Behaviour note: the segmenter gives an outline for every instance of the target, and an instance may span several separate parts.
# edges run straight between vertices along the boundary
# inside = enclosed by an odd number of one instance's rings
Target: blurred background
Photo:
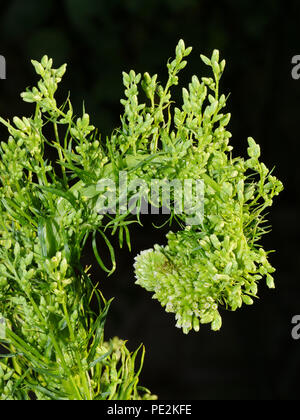
[[[117,335],[128,340],[128,347],[133,350],[143,341],[147,352],[141,382],[162,399],[284,399],[299,399],[300,343],[291,338],[292,316],[300,314],[298,193],[299,179],[300,81],[292,79],[292,57],[300,53],[299,15],[300,1],[260,0],[220,0],[215,2],[204,0],[83,0],[11,0],[1,1],[0,24],[0,54],[7,59],[7,80],[0,80],[0,115],[5,118],[30,114],[31,108],[20,100],[20,92],[37,82],[29,59],[39,59],[45,54],[53,57],[57,66],[68,62],[68,71],[58,96],[63,100],[69,91],[77,113],[81,113],[83,101],[94,122],[104,137],[119,125],[121,110],[120,100],[123,95],[121,72],[134,68],[138,72],[158,73],[162,82],[166,81],[166,60],[174,55],[174,49],[180,37],[195,48],[181,77],[181,86],[186,85],[193,74],[206,75],[208,71],[199,59],[200,52],[209,55],[215,47],[220,49],[222,58],[227,58],[227,67],[222,84],[222,93],[229,94],[228,109],[232,114],[230,129],[233,134],[232,143],[236,154],[245,155],[248,135],[254,137],[262,148],[263,160],[269,168],[276,166],[275,174],[284,182],[285,190],[276,201],[269,217],[274,229],[264,240],[264,247],[278,251],[270,257],[277,270],[275,291],[270,291],[261,283],[260,298],[253,307],[247,307],[235,313],[223,312],[224,325],[219,333],[212,333],[206,325],[198,332],[185,336],[176,328],[173,315],[167,314],[148,293],[134,284],[133,260],[135,255],[142,250],[152,247],[154,243],[165,244],[165,235],[168,229],[156,230],[151,223],[159,224],[164,219],[158,216],[143,218],[144,228],[136,227],[132,229],[133,252],[117,251],[118,271],[108,280],[98,268],[90,247],[85,248],[84,263],[93,264],[92,275],[100,283],[106,298],[115,297],[106,326],[107,338]],[[5,130],[0,129],[1,141],[7,138]]]

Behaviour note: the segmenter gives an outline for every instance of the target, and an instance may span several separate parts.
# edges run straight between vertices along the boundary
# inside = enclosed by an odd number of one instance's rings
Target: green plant
[[[221,328],[220,306],[235,310],[244,303],[252,304],[257,294],[257,283],[265,275],[269,287],[274,287],[272,267],[258,241],[265,232],[263,212],[282,189],[282,185],[259,160],[261,148],[249,138],[249,159],[233,158],[229,141],[231,134],[226,130],[231,115],[221,113],[226,104],[225,96],[219,94],[219,83],[226,61],[219,62],[219,53],[215,50],[210,60],[202,55],[203,62],[212,68],[214,78],[193,78],[188,90],[183,89],[183,108],[173,108],[170,89],[178,83],[178,74],[186,65],[185,59],[192,51],[181,40],[176,49],[176,58],[168,63],[169,78],[165,87],[147,73],[143,77],[133,71],[123,75],[126,99],[122,100],[125,111],[119,128],[104,143],[84,110],[81,118],[75,118],[69,97],[62,106],[57,105],[55,93],[66,69],[66,65],[54,70],[52,60],[45,56],[40,63],[32,61],[36,71],[41,78],[36,87],[22,94],[24,101],[36,104],[32,118],[14,118],[13,124],[2,119],[10,134],[8,142],[1,142],[0,182],[0,314],[6,324],[0,339],[5,352],[0,363],[0,399],[48,399],[87,400],[156,398],[138,384],[144,353],[142,348],[140,367],[135,368],[139,350],[132,354],[127,349],[125,343],[117,338],[104,342],[104,324],[111,302],[106,300],[81,263],[82,250],[90,236],[97,261],[109,276],[116,267],[114,251],[107,233],[118,234],[121,248],[125,239],[130,249],[130,223],[139,222],[142,192],[132,193],[138,208],[135,216],[129,209],[101,215],[99,203],[105,203],[110,192],[99,190],[99,180],[108,178],[118,184],[122,172],[127,171],[129,181],[141,179],[149,185],[152,180],[203,180],[205,184],[204,217],[198,225],[186,226],[187,213],[177,214],[173,201],[170,210],[170,224],[175,220],[183,229],[178,233],[169,233],[167,247],[158,246],[138,256],[135,264],[137,283],[152,292],[166,310],[176,314],[177,326],[187,333],[193,328],[198,332],[200,323],[211,323],[214,330]],[[96,235],[98,231],[107,245],[112,259],[112,268],[105,267],[97,248]],[[56,149],[58,161],[46,159],[45,148]],[[147,103],[139,102],[139,86],[147,97]],[[92,310],[92,300],[98,303],[98,311]]]

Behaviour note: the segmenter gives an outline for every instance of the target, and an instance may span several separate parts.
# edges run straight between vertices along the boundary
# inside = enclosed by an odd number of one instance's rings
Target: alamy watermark
[[[6,78],[6,60],[4,56],[0,55],[0,80],[5,80]]]
[[[143,179],[138,178],[130,180],[130,174],[125,171],[120,171],[117,182],[109,178],[100,180],[96,186],[96,191],[98,196],[95,209],[100,214],[159,214],[161,209],[161,214],[172,214],[184,216],[187,225],[198,225],[202,223],[204,215],[204,181],[188,179],[181,180],[177,179],[170,180],[166,179],[152,179],[147,182]]]
[[[293,79],[295,80],[299,80],[300,78],[300,55],[295,55],[294,57],[293,55],[291,62],[293,66],[291,74]]]
[[[292,324],[295,325],[292,329],[291,335],[294,340],[299,340],[300,338],[300,315],[295,315],[292,319]]]
[[[6,335],[6,323],[5,318],[1,316],[1,313],[0,315],[0,339],[5,339]]]

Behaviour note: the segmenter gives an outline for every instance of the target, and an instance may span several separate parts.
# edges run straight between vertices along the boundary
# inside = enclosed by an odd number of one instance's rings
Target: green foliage
[[[266,275],[269,287],[273,287],[272,268],[259,241],[265,231],[263,213],[283,187],[259,160],[261,148],[249,138],[249,159],[233,158],[229,141],[231,136],[226,128],[231,116],[222,111],[226,104],[225,96],[219,94],[219,83],[226,61],[219,62],[219,53],[215,50],[211,58],[201,57],[212,69],[214,78],[192,79],[188,89],[183,89],[183,107],[174,107],[171,98],[171,88],[178,84],[178,74],[186,65],[186,58],[192,51],[180,40],[174,61],[168,62],[168,80],[165,87],[158,82],[157,75],[124,73],[125,97],[122,101],[124,108],[121,125],[104,143],[84,109],[81,118],[76,118],[69,98],[63,105],[56,104],[55,93],[67,67],[53,68],[52,60],[45,56],[41,62],[33,61],[34,68],[41,78],[37,86],[21,94],[25,102],[36,104],[32,118],[14,118],[13,123],[0,120],[8,128],[9,140],[0,144],[0,315],[6,320],[5,336],[0,336],[0,341],[8,353],[4,355],[0,364],[0,399],[21,399],[79,400],[156,398],[138,384],[144,353],[139,350],[131,355],[124,342],[117,339],[104,342],[104,325],[111,301],[107,302],[81,263],[82,249],[91,235],[95,258],[106,273],[111,274],[116,266],[114,250],[107,235],[118,232],[121,247],[125,238],[130,249],[130,224],[139,221],[139,210],[135,216],[129,212],[105,215],[99,214],[99,201],[103,194],[96,186],[101,179],[119,180],[120,171],[128,171],[129,180],[143,179],[149,186],[153,179],[202,179],[205,183],[205,216],[201,225],[185,227],[187,214],[177,215],[172,202],[170,221],[176,220],[183,229],[177,234],[169,233],[167,246],[144,252],[136,261],[137,283],[150,290],[167,310],[176,314],[177,324],[186,333],[193,327],[197,332],[200,323],[211,323],[214,330],[221,328],[220,307],[225,306],[235,311],[243,303],[250,304],[257,293],[257,281]],[[102,236],[111,254],[112,268],[105,267],[97,248],[96,232]],[[57,152],[57,161],[47,161],[45,149],[50,147]],[[92,310],[92,301],[98,302],[98,311]],[[136,367],[139,353],[141,357],[140,367]],[[148,99],[144,104],[141,93]]]
[[[80,263],[81,252],[89,233],[103,228],[102,217],[91,209],[79,192],[71,192],[69,185],[77,176],[77,172],[83,176],[100,176],[102,167],[107,161],[97,140],[91,142],[90,133],[95,130],[89,123],[89,118],[87,114],[73,121],[72,108],[70,101],[58,109],[54,95],[66,68],[52,69],[52,59],[44,57],[40,63],[33,61],[36,72],[42,77],[37,86],[21,95],[26,102],[37,104],[35,114],[32,118],[14,118],[13,125],[1,119],[11,133],[8,142],[1,142],[0,183],[0,312],[6,323],[5,334],[1,334],[0,341],[6,351],[0,362],[0,399],[21,400],[25,399],[80,400],[153,398],[148,391],[138,385],[139,368],[137,359],[141,353],[141,365],[144,357],[144,349],[130,354],[124,342],[116,339],[108,343],[104,342],[104,325],[110,303],[105,300],[91,281],[87,271]],[[57,170],[57,165],[44,159],[46,144],[57,149],[61,171]],[[53,126],[53,139],[49,143],[43,132]],[[64,213],[59,212],[59,204],[62,199],[70,205]],[[91,308],[91,300],[98,302],[97,314]],[[67,172],[66,167],[72,163],[74,172]],[[59,136],[60,127],[65,130],[62,140]],[[68,106],[67,112],[62,111]]]
[[[226,128],[230,120],[230,114],[221,113],[226,104],[226,97],[219,94],[219,82],[225,67],[225,60],[219,62],[219,52],[214,50],[211,59],[201,56],[204,63],[212,68],[214,78],[202,78],[202,83],[194,76],[188,90],[183,88],[183,106],[174,110],[174,130],[170,133],[160,132],[161,139],[173,139],[174,144],[183,142],[190,145],[185,154],[181,166],[176,167],[176,176],[182,179],[187,177],[187,170],[190,178],[201,178],[206,182],[204,218],[201,226],[186,228],[177,234],[171,232],[167,237],[169,244],[165,247],[157,246],[137,257],[135,266],[137,279],[136,283],[152,292],[166,310],[176,314],[177,326],[187,333],[192,329],[198,331],[201,324],[211,323],[211,327],[214,331],[221,329],[222,321],[219,309],[223,307],[234,311],[244,303],[250,306],[257,297],[258,283],[262,277],[266,277],[267,285],[271,288],[275,287],[272,274],[275,270],[268,261],[267,253],[260,244],[261,236],[269,230],[265,225],[264,210],[272,205],[274,196],[278,195],[282,189],[282,185],[259,160],[261,148],[249,137],[248,159],[232,156],[232,148],[229,144],[230,134]],[[177,49],[177,58],[183,54]],[[172,126],[169,121],[165,127]]]

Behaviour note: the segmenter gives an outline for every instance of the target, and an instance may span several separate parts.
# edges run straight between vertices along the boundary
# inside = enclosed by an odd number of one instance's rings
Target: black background
[[[0,22],[0,53],[7,58],[7,80],[0,80],[0,115],[6,118],[30,114],[31,108],[22,102],[18,94],[36,81],[30,62],[31,58],[40,59],[45,53],[54,58],[57,66],[68,62],[68,71],[59,94],[64,100],[69,90],[78,115],[81,111],[83,99],[93,121],[105,137],[118,125],[121,112],[120,99],[123,95],[121,71],[133,68],[140,72],[159,73],[162,82],[166,79],[166,60],[173,55],[176,43],[182,38],[195,49],[181,78],[182,85],[187,83],[192,74],[206,75],[207,71],[199,59],[200,52],[209,55],[215,47],[228,62],[222,84],[223,92],[231,95],[227,105],[232,117],[230,128],[233,134],[232,144],[236,154],[244,155],[247,147],[246,137],[252,136],[261,144],[264,161],[268,167],[276,166],[275,174],[284,182],[285,190],[275,202],[269,217],[274,229],[264,241],[265,248],[278,251],[271,258],[277,269],[275,291],[270,291],[262,284],[260,290],[260,299],[251,307],[244,308],[235,313],[223,312],[224,325],[219,333],[213,333],[204,325],[199,332],[185,336],[175,326],[173,315],[167,314],[147,292],[134,285],[133,258],[139,251],[152,247],[154,243],[164,244],[166,229],[158,231],[151,226],[162,221],[160,217],[144,218],[145,228],[135,227],[132,231],[133,252],[118,251],[118,271],[108,280],[97,267],[90,248],[84,250],[84,262],[94,265],[92,272],[95,280],[99,280],[105,297],[115,296],[106,327],[107,338],[116,335],[128,339],[128,347],[133,350],[143,341],[147,351],[141,382],[162,399],[298,399],[300,358],[300,341],[294,341],[291,336],[291,317],[300,313],[299,260],[299,225],[298,220],[300,80],[293,80],[291,58],[300,53],[299,1],[264,0],[257,2],[250,0],[199,1],[195,0],[112,0],[108,1],[86,0],[14,0],[1,3]],[[5,131],[1,129],[1,141],[7,138]]]

